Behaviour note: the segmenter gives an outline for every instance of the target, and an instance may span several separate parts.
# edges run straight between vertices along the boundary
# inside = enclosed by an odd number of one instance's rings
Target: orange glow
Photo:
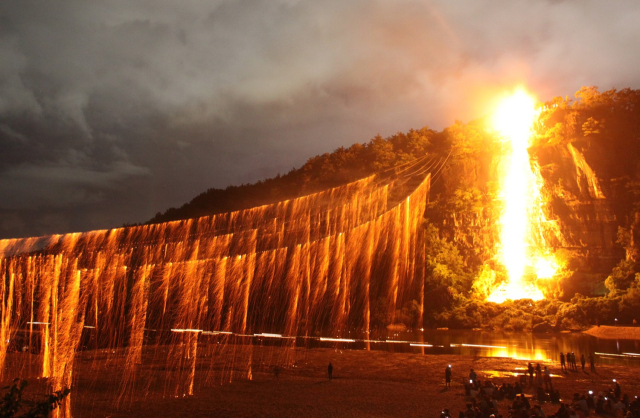
[[[72,386],[74,360],[82,344],[106,355],[106,362],[119,361],[117,403],[133,399],[136,380],[151,369],[144,364],[157,358],[163,361],[165,396],[185,397],[197,392],[199,382],[230,382],[237,377],[252,379],[253,344],[263,345],[265,339],[282,340],[272,344],[285,348],[280,364],[288,362],[300,338],[323,335],[319,340],[328,344],[356,342],[350,331],[371,329],[371,298],[385,301],[384,311],[393,314],[408,301],[420,300],[420,313],[423,307],[424,241],[420,231],[427,202],[432,161],[425,157],[390,171],[301,197],[254,208],[179,221],[32,239],[0,240],[0,352],[0,376],[4,370],[26,370],[47,378],[53,391]],[[10,348],[24,346],[38,357],[23,356],[20,365],[7,359]],[[96,375],[105,374],[96,366]]]
[[[490,294],[488,300],[499,303],[509,300],[524,299],[541,300],[545,296],[537,287],[534,279],[551,278],[558,268],[556,261],[534,242],[534,233],[545,219],[541,209],[540,187],[541,181],[532,169],[527,150],[530,144],[531,128],[538,115],[533,97],[520,88],[500,103],[494,117],[494,126],[507,143],[507,149],[501,174],[500,198],[504,201],[504,211],[501,218],[500,246],[499,257],[500,261],[506,268],[508,279]]]

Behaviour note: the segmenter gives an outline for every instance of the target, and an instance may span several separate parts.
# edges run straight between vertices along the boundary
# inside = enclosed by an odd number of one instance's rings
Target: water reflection
[[[528,361],[541,362],[559,361],[560,352],[574,352],[576,355],[594,353],[598,364],[610,364],[640,366],[640,352],[639,341],[631,340],[606,340],[579,333],[557,333],[547,334],[513,333],[494,331],[448,330],[423,330],[425,331],[398,333],[385,341],[414,341],[402,351],[402,344],[395,344],[391,351],[423,352],[427,354],[451,354],[472,355],[492,357],[506,357]],[[390,344],[372,344],[371,349],[389,349]]]

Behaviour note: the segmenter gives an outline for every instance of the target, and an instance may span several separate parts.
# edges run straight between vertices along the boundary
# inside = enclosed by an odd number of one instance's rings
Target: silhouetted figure
[[[566,372],[566,368],[565,357],[563,353],[561,352],[560,354],[561,370]]]
[[[544,369],[544,381],[545,387],[549,392],[552,391],[553,391],[553,387],[551,379],[551,374],[549,369],[545,366]]]
[[[605,412],[605,407],[604,409],[605,404],[605,401],[603,396],[601,395],[599,395],[596,401],[595,406],[595,412],[600,415],[604,414]]]
[[[533,384],[534,368],[531,362],[529,362],[528,365],[529,381],[529,385],[532,386]]]
[[[589,356],[590,370],[593,372],[595,372],[595,365],[594,358],[593,354],[589,354]]]
[[[537,398],[539,402],[544,402],[548,400],[547,394],[541,386],[538,386],[536,390],[537,394]]]
[[[280,367],[276,365],[276,366],[273,367],[273,372],[276,379],[280,378],[279,377],[280,371]]]
[[[332,380],[332,377],[333,367],[331,363],[329,363],[328,366],[328,376],[329,380]]]
[[[618,400],[620,399],[621,393],[621,388],[617,381],[615,381],[614,390],[615,399]]]
[[[469,379],[471,384],[474,385],[475,385],[477,379],[477,375],[474,370],[475,369],[470,369]]]
[[[451,369],[451,365],[448,365],[446,369],[445,370],[445,387],[450,388],[451,386],[451,374],[452,370]]]
[[[584,355],[585,354],[581,354],[581,358],[580,358],[582,370],[584,373],[585,369],[585,365],[586,361]]]
[[[533,406],[532,417],[543,418],[547,417],[539,404],[537,404]]]
[[[569,416],[569,414],[567,408],[566,408],[564,403],[562,403],[559,408],[555,415],[556,415],[557,418],[568,418]]]

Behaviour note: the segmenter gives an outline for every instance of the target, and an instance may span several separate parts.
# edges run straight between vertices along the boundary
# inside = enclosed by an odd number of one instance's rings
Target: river
[[[376,336],[355,338],[351,341],[347,339],[340,343],[344,348],[359,349],[386,350],[396,352],[411,352],[429,354],[444,354],[475,355],[485,357],[509,357],[537,362],[558,361],[560,353],[574,352],[577,356],[578,367],[580,355],[584,354],[587,359],[590,353],[594,354],[597,364],[640,366],[640,340],[618,340],[602,339],[580,333],[539,333],[488,331],[456,330],[427,330],[412,332],[401,332],[382,337]],[[326,346],[335,346],[336,342],[325,338],[321,345]]]

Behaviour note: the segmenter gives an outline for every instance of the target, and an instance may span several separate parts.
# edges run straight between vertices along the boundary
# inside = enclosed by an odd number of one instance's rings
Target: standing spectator
[[[581,358],[580,358],[582,370],[584,373],[585,369],[585,365],[586,361],[584,355],[585,354],[581,354]]]
[[[532,386],[533,384],[534,368],[531,362],[529,362],[528,365],[529,381],[529,385]]]
[[[545,387],[549,392],[553,390],[553,388],[551,378],[550,370],[549,370],[546,365],[544,368],[544,381]]]
[[[332,376],[333,368],[331,361],[328,365],[328,377],[330,381],[332,380]]]
[[[470,369],[469,379],[471,384],[475,386],[476,381],[477,379],[477,375],[474,370],[475,369]]]
[[[450,388],[451,386],[451,371],[452,373],[451,365],[448,365],[446,369],[445,370],[445,386],[446,388]]]
[[[561,370],[566,372],[566,366],[564,353],[561,352],[560,354]]]
[[[596,372],[595,367],[594,357],[592,353],[589,354],[590,369],[592,372]]]

